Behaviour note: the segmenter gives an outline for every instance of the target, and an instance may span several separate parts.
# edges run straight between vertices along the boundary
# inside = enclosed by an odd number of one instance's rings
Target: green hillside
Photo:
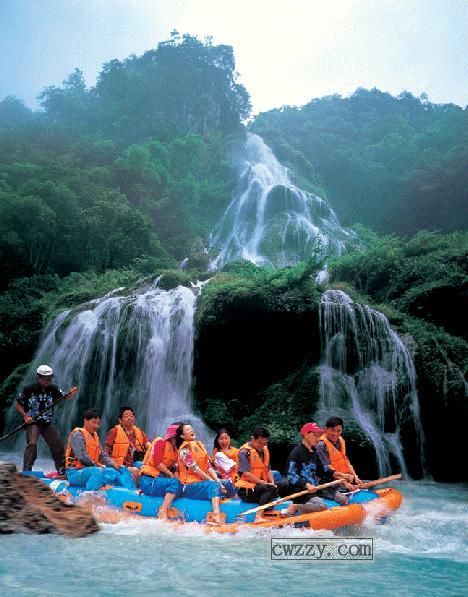
[[[425,95],[418,98],[407,92],[395,97],[377,90],[359,89],[347,99],[338,95],[314,99],[303,107],[284,107],[260,114],[252,124],[252,130],[262,136],[273,149],[279,159],[296,173],[300,182],[326,196],[344,225],[349,226],[358,223],[371,227],[380,233],[411,234],[423,229],[447,232],[466,229],[468,224],[468,212],[466,208],[468,180],[468,111],[452,104],[441,105],[430,103]]]

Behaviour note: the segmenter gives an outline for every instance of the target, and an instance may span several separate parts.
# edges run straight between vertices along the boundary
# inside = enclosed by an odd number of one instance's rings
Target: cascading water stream
[[[96,407],[101,414],[101,427],[105,431],[115,424],[120,405],[129,405],[136,411],[138,424],[152,437],[163,434],[167,426],[174,421],[189,421],[204,441],[212,435],[201,420],[192,413],[190,393],[192,383],[193,323],[194,307],[201,284],[191,289],[181,286],[166,292],[154,284],[128,296],[119,296],[120,289],[105,297],[87,304],[80,312],[62,312],[46,329],[42,341],[22,385],[33,381],[35,369],[39,363],[49,363],[53,368],[61,385],[74,384],[80,387],[78,398],[57,408],[55,421],[64,434],[68,433],[74,423],[81,423],[81,415],[87,407]]]
[[[423,433],[420,421],[415,369],[409,352],[397,334],[390,326],[385,316],[367,306],[354,303],[344,292],[337,290],[328,290],[322,296],[320,308],[320,322],[322,338],[322,362],[320,366],[320,388],[317,418],[323,420],[332,414],[342,415],[347,420],[354,419],[364,434],[375,448],[378,467],[381,475],[389,474],[392,458],[397,462],[402,472],[407,473],[401,439],[402,426],[409,428],[418,451],[421,465],[424,469]]]
[[[219,269],[229,261],[244,259],[259,265],[282,267],[293,265],[318,253],[338,255],[342,253],[346,242],[354,239],[353,234],[342,229],[335,214],[326,201],[297,187],[291,182],[288,170],[279,163],[271,150],[258,135],[248,133],[240,176],[239,191],[235,195],[223,216],[210,235],[209,246],[212,253],[217,255],[211,262],[211,270]]]
[[[157,282],[128,296],[119,289],[75,312],[64,312],[47,326],[37,353],[22,385],[33,380],[35,367],[42,362],[51,364],[61,385],[71,384],[80,386],[79,399],[58,407],[55,420],[65,435],[74,423],[81,423],[80,417],[85,408],[95,407],[102,413],[102,429],[107,429],[115,423],[119,407],[127,403],[136,410],[139,425],[152,437],[163,433],[169,423],[179,420],[192,422],[204,442],[212,435],[200,419],[192,413],[190,395],[192,376],[194,307],[201,285],[190,289],[181,286],[170,291],[158,289]],[[322,298],[320,313],[322,337],[322,363],[320,367],[320,397],[316,419],[322,421],[332,414],[342,414],[347,420],[354,419],[375,448],[379,471],[382,475],[389,472],[393,459],[405,471],[405,459],[402,444],[402,427],[414,437],[414,445],[423,464],[423,435],[420,423],[414,364],[408,351],[383,314],[355,303],[341,291],[326,291]],[[347,241],[355,241],[354,235],[341,228],[334,212],[325,201],[292,185],[287,168],[281,165],[260,137],[248,133],[238,192],[210,236],[210,248],[215,257],[211,264],[212,269],[220,268],[230,260],[246,259],[257,264],[284,267],[309,258],[315,254],[341,254]],[[13,407],[9,414],[8,428],[18,423]]]

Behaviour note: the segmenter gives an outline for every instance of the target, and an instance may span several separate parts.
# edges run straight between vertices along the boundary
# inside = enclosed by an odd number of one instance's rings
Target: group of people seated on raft
[[[88,490],[96,490],[105,485],[117,485],[136,490],[137,484],[145,495],[164,498],[158,514],[160,519],[166,519],[173,500],[178,497],[200,500],[212,500],[213,522],[221,522],[220,500],[238,495],[241,500],[262,506],[280,497],[304,490],[309,491],[289,505],[285,513],[291,515],[321,511],[327,508],[324,498],[345,506],[348,498],[345,492],[355,490],[361,483],[346,455],[345,443],[342,437],[343,421],[338,417],[330,417],[323,429],[313,422],[305,423],[300,430],[302,441],[292,449],[287,461],[285,479],[275,477],[271,468],[268,446],[270,432],[264,427],[255,427],[249,441],[239,448],[233,447],[227,429],[220,429],[215,438],[211,456],[189,423],[175,422],[168,427],[163,438],[158,437],[151,442],[143,431],[135,425],[135,416],[132,407],[122,407],[119,416],[119,424],[108,432],[105,442],[105,451],[101,448],[97,433],[100,422],[99,414],[94,410],[85,411],[83,427],[73,430],[70,435],[66,452],[66,475],[71,484],[84,487]],[[316,486],[337,479],[342,481],[339,485],[317,491]],[[256,513],[256,522],[263,521],[268,514],[267,510]]]
[[[130,406],[120,408],[118,423],[107,434],[103,451],[97,433],[100,426],[100,414],[95,410],[86,410],[83,425],[70,433],[65,451],[58,431],[52,424],[53,405],[60,398],[71,398],[78,390],[73,387],[66,395],[53,383],[54,373],[48,365],[40,365],[37,370],[37,382],[24,388],[16,402],[16,407],[26,424],[27,444],[24,455],[23,471],[31,471],[37,456],[37,442],[40,434],[50,448],[59,475],[65,475],[71,484],[91,490],[97,490],[107,485],[116,485],[132,489],[139,487],[144,494],[164,498],[158,514],[160,518],[167,519],[169,508],[176,497],[212,501],[214,522],[221,522],[220,499],[237,496],[245,502],[266,505],[279,496],[284,497],[303,490],[308,492],[289,505],[286,513],[290,515],[326,510],[325,498],[343,505],[347,503],[346,491],[353,491],[361,482],[346,455],[345,443],[342,437],[343,421],[338,417],[330,417],[323,429],[313,422],[305,423],[300,430],[302,441],[291,450],[287,462],[285,479],[275,477],[271,468],[268,446],[270,432],[260,425],[253,430],[250,440],[239,448],[232,447],[228,430],[220,429],[215,437],[213,453],[209,454],[203,443],[198,440],[191,424],[176,421],[168,427],[164,436],[151,440],[135,423],[135,413]],[[342,481],[338,486],[317,491],[317,486],[335,479]],[[261,521],[268,510],[257,512],[256,521]]]

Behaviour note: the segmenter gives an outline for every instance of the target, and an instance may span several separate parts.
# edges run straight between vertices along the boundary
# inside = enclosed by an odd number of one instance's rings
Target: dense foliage
[[[290,166],[299,176],[301,183],[315,189],[326,195],[344,225],[360,223],[384,233],[408,234],[423,229],[444,231],[465,230],[467,226],[466,193],[468,178],[468,111],[452,104],[440,105],[430,103],[424,95],[418,98],[407,92],[395,97],[377,90],[359,89],[347,99],[337,95],[315,99],[301,108],[286,106],[258,115],[252,126],[253,131],[261,135],[272,147],[279,159]]]
[[[195,398],[205,420],[215,429],[221,425],[227,425],[235,438],[248,439],[252,425],[262,422],[271,426],[275,444],[281,444],[292,429],[292,438],[301,416],[312,416],[314,404],[311,388],[316,388],[316,374],[310,371],[310,363],[316,364],[320,356],[320,341],[317,312],[321,293],[314,280],[320,265],[318,259],[281,270],[257,267],[245,262],[231,264],[211,279],[199,298],[196,315],[197,336],[194,368]]]
[[[82,74],[78,69],[67,78],[62,87],[48,87],[40,96],[43,112],[32,113],[19,101],[9,96],[0,105],[0,262],[4,273],[3,288],[10,279],[47,273],[65,274],[92,268],[99,271],[131,265],[135,259],[148,261],[148,267],[172,266],[192,252],[200,252],[200,246],[229,199],[235,175],[228,165],[229,144],[244,132],[240,122],[249,114],[250,106],[246,90],[235,83],[235,67],[232,48],[203,43],[193,37],[174,34],[171,40],[137,58],[133,56],[121,62],[114,60],[105,65],[94,88],[86,89]]]
[[[233,195],[237,176],[230,159],[243,143],[250,104],[246,90],[237,83],[232,48],[174,32],[171,39],[145,54],[105,64],[94,88],[87,88],[81,72],[76,69],[60,87],[47,87],[40,96],[42,111],[33,112],[11,96],[0,102],[0,369],[2,401],[11,400],[45,324],[58,310],[73,309],[122,285],[131,288],[142,278],[166,271],[160,282],[162,289],[205,276],[208,257],[204,249],[207,236]],[[286,107],[259,115],[250,126],[270,144],[279,160],[290,167],[299,185],[328,198],[344,225],[360,222],[381,233],[404,235],[424,228],[451,233],[420,232],[410,240],[396,236],[379,237],[374,231],[357,226],[360,242],[351,253],[330,263],[332,285],[383,311],[414,348],[423,421],[430,438],[438,433],[433,421],[443,421],[446,427],[464,415],[464,379],[468,358],[465,309],[467,290],[467,246],[465,197],[468,168],[467,111],[453,105],[436,105],[405,92],[396,98],[378,91],[359,90],[348,98],[333,96],[314,100],[302,108]],[[238,440],[247,439],[253,424],[264,423],[272,429],[273,447],[283,454],[300,423],[313,416],[318,390],[317,366],[321,357],[318,305],[321,291],[313,279],[323,264],[312,256],[311,261],[281,270],[259,268],[245,262],[231,264],[210,279],[197,302],[194,389],[197,405],[210,426],[228,425]],[[459,478],[437,456],[432,439],[427,451],[431,469],[444,479]],[[351,451],[368,450],[365,439],[348,424]],[[187,268],[199,268],[201,275],[177,269],[178,263],[188,255]]]
[[[40,96],[43,111],[33,112],[12,96],[0,103],[0,290],[0,373],[2,377],[30,358],[47,317],[59,306],[70,307],[163,268],[177,267],[179,261],[191,254],[193,265],[207,264],[202,250],[206,236],[229,201],[236,176],[229,162],[230,147],[245,133],[241,121],[248,116],[250,105],[246,90],[237,84],[232,48],[174,33],[170,40],[139,57],[132,56],[122,62],[114,60],[104,66],[95,87],[87,90],[81,71],[75,70],[60,87],[48,87]]]
[[[331,264],[332,279],[351,283],[362,294],[377,303],[389,304],[398,310],[426,320],[444,328],[450,333],[468,338],[468,332],[466,318],[466,307],[468,296],[468,233],[455,233],[444,235],[421,231],[408,241],[394,236],[378,238],[375,234],[361,230],[361,237],[365,244]]]

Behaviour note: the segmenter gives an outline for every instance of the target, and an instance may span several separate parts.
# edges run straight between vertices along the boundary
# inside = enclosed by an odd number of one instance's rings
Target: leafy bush
[[[298,313],[314,309],[319,300],[319,291],[315,282],[316,275],[322,264],[318,261],[312,260],[306,263],[300,263],[294,267],[277,270],[259,267],[245,261],[228,264],[221,273],[216,274],[205,288],[199,300],[197,308],[197,322],[215,322],[222,311],[229,305],[238,309],[248,310],[261,307],[267,311],[293,311]]]
[[[408,313],[444,327],[452,334],[467,337],[466,318],[464,314],[468,292],[468,233],[454,233],[446,235],[421,231],[408,241],[393,236],[379,238],[374,235],[368,235],[363,246],[351,253],[333,261],[330,267],[333,282],[344,282],[352,285],[361,293],[368,296],[374,303],[380,303],[385,313],[388,309],[385,304],[392,307],[394,316],[398,317],[397,311]]]

